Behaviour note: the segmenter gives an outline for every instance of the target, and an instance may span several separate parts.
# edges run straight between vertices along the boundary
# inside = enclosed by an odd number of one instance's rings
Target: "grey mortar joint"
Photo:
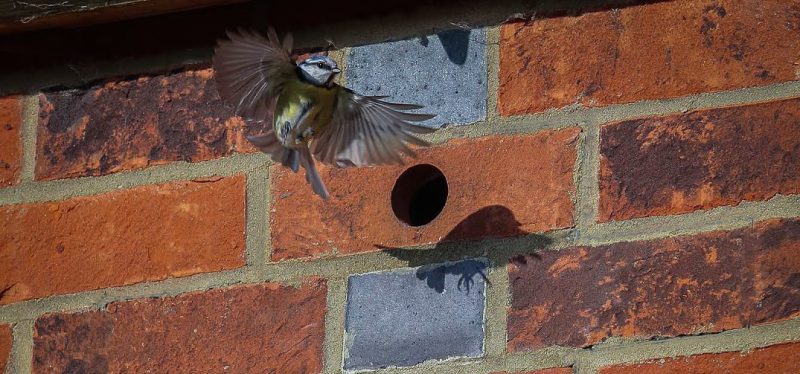
[[[529,134],[548,129],[556,130],[576,126],[599,126],[603,124],[648,117],[672,115],[693,111],[743,105],[748,105],[800,97],[800,80],[767,86],[745,88],[673,98],[641,101],[632,103],[610,105],[599,107],[586,107],[578,105],[550,109],[540,113],[489,117],[485,120],[466,125],[450,126],[422,137],[436,144],[442,143],[455,138],[468,138],[495,135],[514,135]],[[497,96],[490,86],[487,97]]]
[[[502,263],[515,254],[536,251],[551,251],[572,246],[594,246],[619,242],[657,239],[679,235],[689,235],[716,230],[729,230],[749,226],[758,221],[779,218],[790,218],[800,216],[800,195],[778,196],[766,202],[751,202],[732,207],[726,207],[676,216],[654,217],[618,222],[599,224],[576,239],[576,229],[557,230],[548,233],[509,238],[491,238],[473,242],[468,246],[458,243],[437,245],[442,251],[431,251],[421,246],[420,254],[426,263],[433,263],[485,256],[495,263]],[[103,308],[107,303],[149,297],[171,296],[183,293],[225,287],[233,285],[272,282],[296,284],[308,277],[319,276],[324,278],[343,277],[354,274],[408,267],[408,262],[397,259],[383,252],[370,252],[348,256],[327,258],[314,260],[300,259],[269,263],[262,267],[247,267],[215,273],[203,273],[190,276],[82,292],[74,294],[58,295],[16,303],[0,307],[0,321],[13,323],[52,312]],[[542,242],[543,237],[553,242],[547,244]]]
[[[579,234],[586,231],[595,224],[598,210],[599,200],[599,180],[600,156],[599,152],[600,140],[599,125],[591,125],[581,124],[582,131],[579,145],[577,149],[577,155],[576,166],[574,174],[574,180],[576,189],[575,214],[576,226],[579,230]]]
[[[484,355],[487,357],[501,357],[505,355],[507,336],[507,311],[510,306],[510,290],[508,274],[506,268],[507,259],[504,259],[500,262],[490,259],[491,263],[489,267],[487,276],[489,280],[486,285],[485,298],[484,325]]]
[[[487,78],[486,76],[487,88],[486,119],[489,122],[497,120],[499,116],[497,109],[498,100],[497,95],[499,91],[499,58],[500,26],[486,27],[486,46],[485,50],[486,56]]]
[[[494,135],[514,135],[534,133],[546,129],[562,129],[580,124],[588,132],[603,123],[659,115],[665,115],[694,110],[733,105],[753,104],[750,100],[758,102],[792,98],[800,95],[800,82],[790,82],[770,86],[750,88],[681,98],[650,101],[596,108],[564,108],[531,115],[499,118],[492,122],[482,121],[471,125],[451,126],[423,137],[434,143],[443,143],[454,138]],[[90,195],[143,185],[214,176],[224,176],[234,174],[272,163],[267,156],[260,154],[236,154],[232,156],[197,163],[177,162],[152,167],[142,170],[125,171],[98,177],[85,177],[23,184],[0,190],[0,205],[59,200],[75,196]],[[597,178],[585,173],[582,177]],[[35,146],[28,144],[27,149]],[[586,144],[591,147],[591,141]]]
[[[20,185],[23,185],[35,182],[35,176],[36,156],[37,148],[36,144],[39,108],[39,102],[38,95],[30,95],[21,98],[22,104],[22,125],[21,129],[22,147],[22,154],[20,178]]]
[[[749,351],[754,349],[782,343],[800,341],[800,317],[786,321],[720,332],[712,334],[676,337],[663,340],[645,340],[633,338],[612,339],[580,352],[580,360],[588,372],[595,372],[601,367],[618,364],[639,363],[655,359],[679,357],[710,353],[737,352]]]
[[[33,346],[33,341],[34,319],[25,319],[14,324],[12,332],[13,336],[13,341],[12,350],[6,373],[11,374],[24,374],[32,372]]]
[[[347,288],[348,276],[335,276],[327,279],[327,284],[328,290],[326,303],[327,307],[325,318],[325,332],[323,348],[324,355],[323,366],[323,373],[329,374],[338,373],[342,371],[345,335],[345,316],[347,296]]]
[[[86,196],[97,195],[117,190],[128,189],[141,186],[167,183],[219,176],[229,176],[246,173],[257,168],[263,168],[270,163],[268,156],[261,154],[238,154],[228,157],[207,161],[191,163],[179,161],[138,170],[130,170],[101,176],[43,181],[0,189],[0,205],[56,201],[79,196]]]
[[[246,244],[246,266],[260,268],[264,267],[269,260],[271,254],[270,248],[269,211],[269,207],[271,199],[271,192],[269,186],[269,170],[267,166],[261,166],[246,172],[246,230],[245,234]]]

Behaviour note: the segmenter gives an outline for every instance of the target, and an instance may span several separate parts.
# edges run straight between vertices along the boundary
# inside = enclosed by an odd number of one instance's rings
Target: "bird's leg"
[[[281,144],[286,147],[293,148],[302,144],[307,136],[306,131],[309,126],[307,124],[309,115],[311,111],[312,103],[307,101],[303,101],[297,106],[283,112],[276,120],[276,129],[278,133]]]
[[[302,107],[297,119],[293,128],[295,134],[294,137],[294,141],[295,145],[299,145],[305,142],[306,139],[314,133],[312,127],[306,124],[310,111],[312,105],[310,102],[306,102]]]
[[[292,128],[293,127],[291,122],[289,121],[284,121],[284,122],[280,129],[281,136],[284,138],[289,134]]]
[[[457,284],[457,289],[460,291],[463,284],[468,294],[470,290],[470,289],[474,283],[474,280],[473,280],[471,275],[469,274],[464,273],[459,279],[459,280]]]

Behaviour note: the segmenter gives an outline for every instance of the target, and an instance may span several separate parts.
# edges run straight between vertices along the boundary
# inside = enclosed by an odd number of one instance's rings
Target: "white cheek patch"
[[[315,67],[305,67],[301,69],[304,76],[308,81],[316,85],[322,85],[326,83],[329,73],[328,71],[319,68]]]

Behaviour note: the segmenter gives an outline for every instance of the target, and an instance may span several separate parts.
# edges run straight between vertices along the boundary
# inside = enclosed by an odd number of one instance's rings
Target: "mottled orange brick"
[[[508,267],[511,286],[511,307],[508,312],[508,350],[515,352],[554,346],[586,347],[600,342],[609,337],[664,337],[715,332],[780,321],[800,317],[800,218],[760,222],[750,227],[729,231],[719,231],[639,242],[624,242],[590,248],[578,247],[513,258]]]
[[[647,2],[641,5],[586,13],[576,16],[541,18],[526,22],[516,22],[504,25],[501,30],[498,110],[503,116],[532,113],[575,104],[593,107],[647,100],[677,97],[699,93],[773,84],[800,79],[800,0],[687,0],[679,1]]]
[[[62,201],[0,206],[0,291],[0,305],[47,296],[216,271],[244,266],[245,232],[245,179],[242,175],[212,181],[185,181],[142,187],[92,196],[78,197]]]
[[[778,194],[795,194],[800,192],[800,98],[752,105],[705,110],[683,114],[638,119],[609,124],[601,128],[600,208],[599,221],[622,220],[640,217],[676,214],[728,205],[736,205],[743,201],[766,200]]]
[[[10,357],[13,341],[12,331],[10,325],[0,325],[0,373],[4,373],[6,368],[9,364]]]
[[[22,152],[21,137],[22,119],[21,121],[22,110],[21,99],[18,97],[5,97],[0,99],[0,187],[4,187],[13,185],[17,183],[20,175]]]
[[[571,197],[575,190],[573,177],[579,128],[545,131],[529,136],[499,136],[454,140],[442,145],[420,150],[418,158],[404,167],[396,166],[338,169],[321,168],[321,174],[331,193],[331,198],[325,202],[313,194],[302,173],[295,174],[277,164],[271,169],[273,198],[271,220],[273,260],[374,251],[380,246],[395,247],[437,242],[441,240],[456,240],[511,236],[572,226],[574,222],[574,207]],[[398,177],[405,169],[416,164],[432,164],[441,170],[447,179],[449,191],[447,204],[437,218],[427,225],[412,228],[396,218],[391,208],[391,192]]]
[[[33,373],[116,373],[120,372],[249,373],[321,373],[326,303],[326,283],[315,278],[297,286],[287,286],[271,283],[212,290],[159,299],[154,298],[114,303],[102,310],[74,313],[53,313],[37,319],[34,329]]]
[[[211,69],[201,69],[156,76],[143,76],[117,80],[86,89],[57,91],[40,94],[40,107],[37,146],[36,179],[43,180],[101,175],[176,161],[202,161],[226,156],[240,150],[251,152],[256,149],[243,138],[250,130],[258,133],[261,129],[251,129],[238,117],[233,116],[231,109],[224,106],[217,93]]]
[[[755,349],[748,352],[732,352],[709,354],[704,354],[691,356],[653,360],[640,364],[624,364],[601,368],[599,372],[603,374],[680,374],[685,373],[706,374],[727,373],[734,374],[755,373],[788,374],[800,373],[800,343],[790,343]]]

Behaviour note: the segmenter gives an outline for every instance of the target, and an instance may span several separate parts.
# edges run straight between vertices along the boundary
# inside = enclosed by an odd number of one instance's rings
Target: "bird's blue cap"
[[[309,57],[303,62],[311,63],[326,62],[335,64],[335,61],[328,56],[324,55],[313,55]]]

